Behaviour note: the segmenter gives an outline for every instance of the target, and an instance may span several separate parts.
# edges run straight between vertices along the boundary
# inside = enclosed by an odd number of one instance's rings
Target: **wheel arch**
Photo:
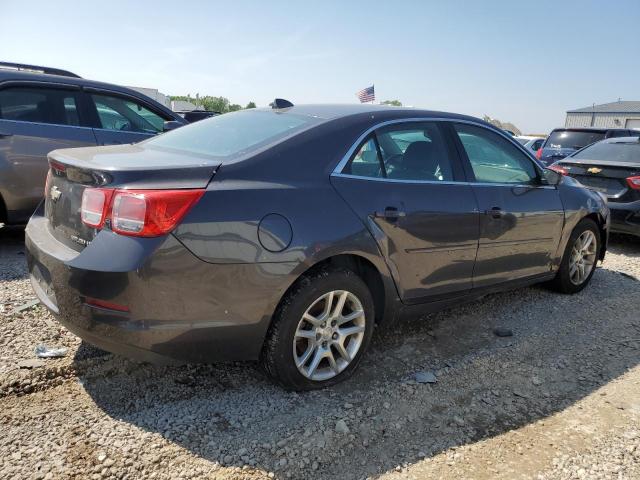
[[[593,220],[596,224],[598,226],[600,239],[600,249],[598,257],[600,260],[604,260],[605,255],[607,247],[608,239],[608,233],[607,228],[606,221],[599,212],[592,212],[582,217],[584,218]]]

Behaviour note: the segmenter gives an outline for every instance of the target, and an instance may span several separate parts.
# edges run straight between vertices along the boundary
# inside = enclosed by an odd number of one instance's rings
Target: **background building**
[[[619,101],[567,111],[565,127],[593,127],[616,128],[635,128],[640,129],[640,101]]]

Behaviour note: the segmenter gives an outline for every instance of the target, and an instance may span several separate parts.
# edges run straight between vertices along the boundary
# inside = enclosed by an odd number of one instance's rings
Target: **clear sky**
[[[564,123],[565,110],[618,100],[640,100],[640,63],[638,57],[640,22],[640,0],[526,1],[388,1],[199,1],[64,1],[0,0],[0,59],[66,68],[88,78],[126,85],[158,88],[162,93],[223,96],[243,105],[252,100],[262,107],[278,95],[296,103],[357,102],[354,92],[375,83],[377,100],[399,99],[406,105],[491,117],[513,122],[524,132],[545,132]]]

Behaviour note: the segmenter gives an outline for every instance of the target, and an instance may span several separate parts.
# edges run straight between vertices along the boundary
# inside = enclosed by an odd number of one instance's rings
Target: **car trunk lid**
[[[54,151],[49,154],[49,172],[45,189],[45,212],[52,234],[61,242],[77,251],[84,249],[98,233],[97,229],[85,225],[81,219],[82,196],[86,187],[94,187],[147,190],[152,189],[184,189],[205,188],[221,163],[206,158],[190,155],[186,158],[183,154],[147,148],[140,145],[113,146],[115,147],[87,148]]]
[[[570,158],[556,163],[556,165],[561,166],[567,170],[568,174],[584,185],[589,188],[603,193],[608,197],[609,201],[618,202],[626,202],[636,200],[640,197],[640,193],[636,190],[630,189],[626,180],[628,177],[635,176],[640,174],[640,165],[626,162],[606,162],[590,160],[575,160]]]

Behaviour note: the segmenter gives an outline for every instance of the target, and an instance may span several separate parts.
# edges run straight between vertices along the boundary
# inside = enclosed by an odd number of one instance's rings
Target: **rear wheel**
[[[353,271],[343,269],[321,271],[302,278],[283,300],[276,313],[262,352],[263,363],[268,373],[286,388],[297,390],[311,390],[335,384],[348,377],[358,365],[370,341],[373,329],[374,310],[372,297],[365,283]]]
[[[600,233],[597,225],[592,219],[582,219],[574,229],[567,244],[560,267],[556,276],[550,285],[554,289],[563,293],[576,293],[582,290],[589,282],[595,271],[600,248]]]

